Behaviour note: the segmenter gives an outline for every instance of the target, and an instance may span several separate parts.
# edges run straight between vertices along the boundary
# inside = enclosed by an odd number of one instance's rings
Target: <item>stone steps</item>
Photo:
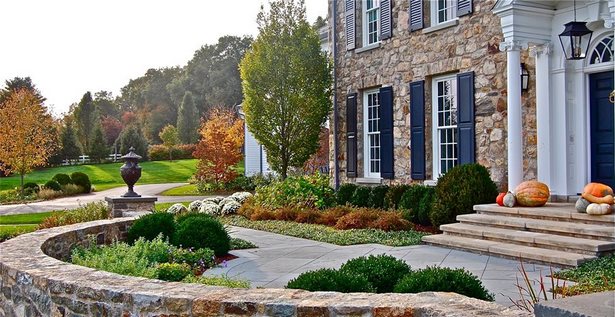
[[[423,237],[425,243],[473,251],[488,254],[559,266],[573,267],[601,255],[615,252],[615,215],[593,216],[576,212],[573,204],[550,203],[543,207],[535,208],[521,207],[509,208],[491,204],[474,206],[475,214],[457,215],[457,223],[440,226],[443,234]]]

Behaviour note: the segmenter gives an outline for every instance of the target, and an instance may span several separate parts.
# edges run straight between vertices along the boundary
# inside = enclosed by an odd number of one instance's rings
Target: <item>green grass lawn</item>
[[[38,184],[43,184],[52,178],[55,174],[59,173],[70,174],[74,172],[82,172],[87,174],[96,190],[100,191],[116,187],[125,186],[119,171],[123,163],[110,163],[106,164],[65,166],[38,170],[24,176],[24,182],[34,182]],[[198,160],[194,159],[180,160],[171,162],[167,161],[160,161],[144,162],[139,164],[142,168],[142,175],[138,182],[140,184],[172,183],[185,182],[195,173]],[[0,190],[6,190],[15,188],[20,186],[20,179],[19,175],[13,175],[12,177],[0,178]]]
[[[173,188],[165,191],[160,194],[163,196],[195,196],[202,195],[202,194],[198,192],[196,184],[187,184],[189,185],[185,185]]]

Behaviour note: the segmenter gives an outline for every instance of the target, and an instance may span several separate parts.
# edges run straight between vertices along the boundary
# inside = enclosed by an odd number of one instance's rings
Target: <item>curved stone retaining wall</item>
[[[242,290],[163,281],[119,275],[70,264],[61,260],[69,258],[71,247],[90,241],[88,235],[95,235],[97,243],[108,243],[122,237],[135,218],[121,218],[85,223],[39,231],[17,237],[0,244],[0,316],[226,316],[474,316],[524,316],[521,312],[508,309],[496,304],[469,298],[452,293],[392,294],[366,294],[362,293],[344,294],[333,292],[312,292],[282,289],[256,289]]]

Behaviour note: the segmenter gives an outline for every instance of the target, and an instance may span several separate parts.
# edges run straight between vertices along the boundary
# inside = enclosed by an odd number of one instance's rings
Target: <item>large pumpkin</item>
[[[545,205],[550,195],[548,186],[546,184],[536,181],[526,181],[516,186],[515,193],[517,204],[521,206],[532,207],[542,206]]]
[[[589,194],[594,196],[597,197],[604,197],[608,195],[614,195],[613,189],[610,187],[604,184],[598,183],[588,183],[584,188],[583,193]]]

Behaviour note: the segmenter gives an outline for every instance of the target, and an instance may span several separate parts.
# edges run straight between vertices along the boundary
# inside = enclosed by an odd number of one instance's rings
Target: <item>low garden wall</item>
[[[494,303],[486,302],[452,293],[382,294],[319,292],[284,289],[232,289],[124,276],[74,265],[63,261],[69,259],[71,247],[92,241],[91,236],[100,244],[123,238],[135,218],[120,218],[78,224],[38,231],[17,237],[0,244],[0,316],[234,316],[493,316],[523,316],[522,312],[509,309]]]

